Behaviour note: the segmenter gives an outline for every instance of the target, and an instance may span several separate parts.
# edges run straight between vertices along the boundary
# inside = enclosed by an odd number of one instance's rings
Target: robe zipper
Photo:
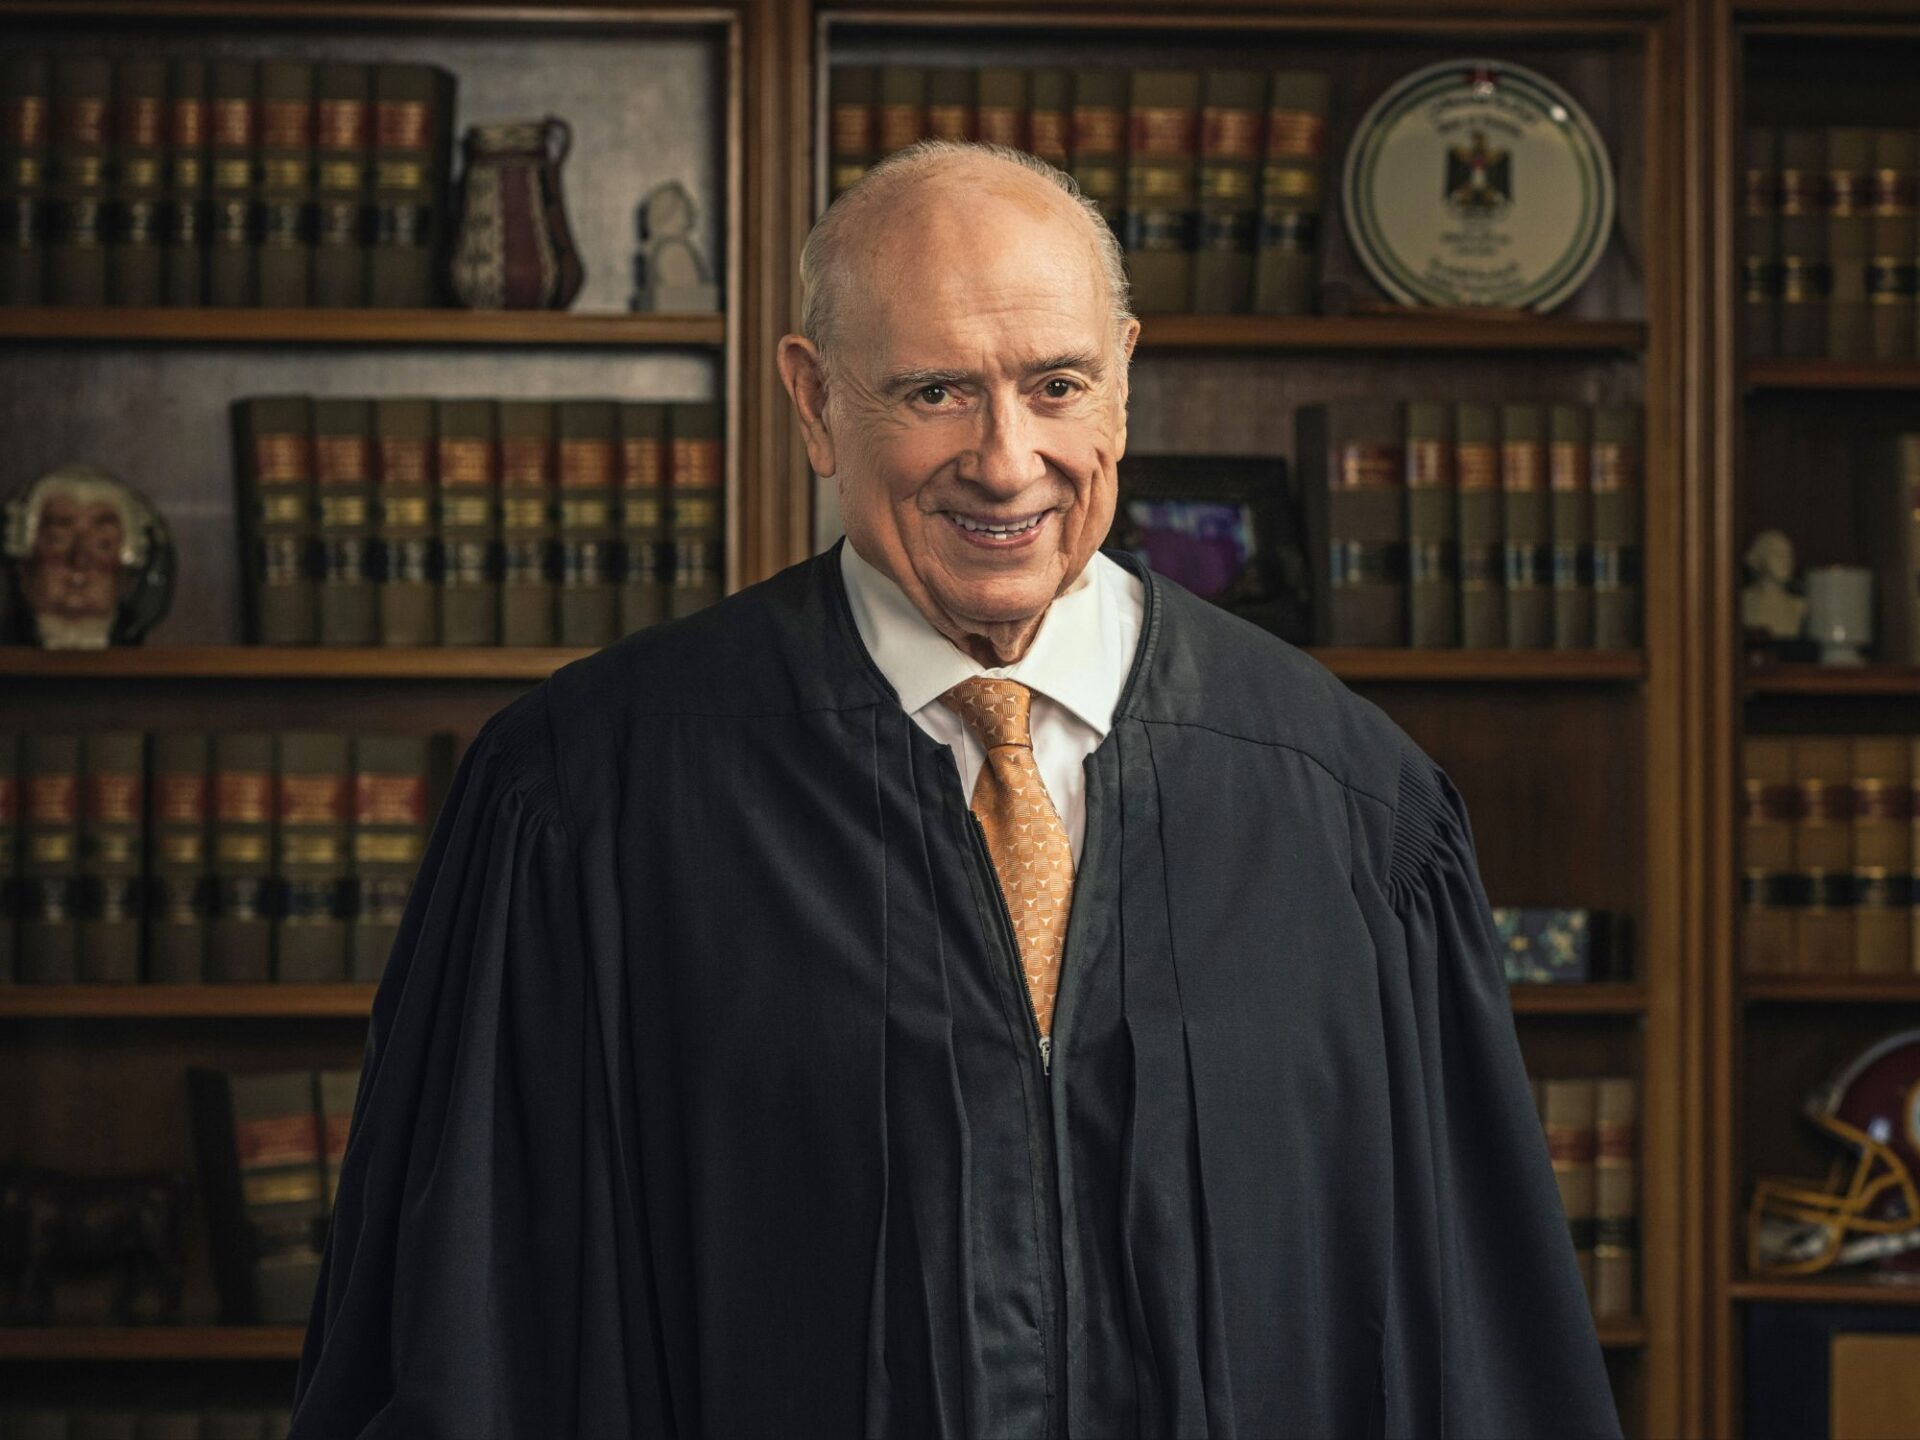
[[[982,825],[970,807],[967,813],[977,853],[984,863],[993,886],[1002,936],[1006,942],[1014,975],[1040,1056],[1044,1074],[1050,1074],[1050,1037],[1041,1033],[1037,1015],[1024,971],[1021,967],[1019,945],[1012,924],[1009,907],[989,850]]]

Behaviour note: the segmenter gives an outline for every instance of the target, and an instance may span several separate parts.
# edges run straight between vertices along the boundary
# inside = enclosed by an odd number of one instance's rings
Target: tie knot
[[[960,683],[940,696],[941,701],[958,714],[970,731],[989,749],[1001,746],[1030,747],[1029,712],[1031,692],[1027,686],[1010,680],[976,676]]]

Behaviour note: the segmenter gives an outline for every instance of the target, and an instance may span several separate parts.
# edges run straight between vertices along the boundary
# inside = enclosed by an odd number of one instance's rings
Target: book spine
[[[1850,746],[1847,739],[1801,736],[1793,740],[1794,774],[1798,800],[1794,837],[1794,874],[1800,904],[1795,915],[1792,968],[1802,973],[1843,974],[1853,969],[1851,778]]]
[[[1501,407],[1501,491],[1505,570],[1507,645],[1514,649],[1550,648],[1553,636],[1552,570],[1552,535],[1547,474],[1546,417],[1544,407],[1532,404],[1512,404]]]
[[[207,304],[220,307],[240,307],[256,303],[258,77],[251,61],[215,60],[210,71],[209,201],[210,215],[207,267]]]
[[[1297,453],[1309,508],[1311,542],[1326,573],[1324,583],[1316,584],[1315,642],[1331,646],[1399,646],[1407,644],[1406,526],[1404,417],[1398,401],[1352,401],[1305,408],[1296,413]]]
[[[305,396],[276,396],[236,400],[233,410],[236,445],[235,473],[239,483],[248,595],[251,603],[249,632],[257,643],[272,645],[312,644],[319,637],[316,587],[313,458],[310,403]]]
[[[1867,280],[1874,226],[1871,202],[1873,131],[1854,127],[1836,127],[1826,130],[1826,208],[1828,295],[1826,355],[1834,358],[1859,359],[1871,353]]]
[[[1642,412],[1637,406],[1599,407],[1592,415],[1591,478],[1593,529],[1594,644],[1601,649],[1634,649],[1641,639],[1642,552],[1641,539]]]
[[[1637,1085],[1630,1076],[1607,1076],[1596,1081],[1595,1205],[1593,1314],[1600,1319],[1625,1319],[1637,1313],[1636,1280],[1639,1262],[1638,1203]]]
[[[499,478],[494,405],[489,401],[457,400],[438,402],[435,470],[441,575],[439,641],[446,646],[492,646],[499,640]]]
[[[1139,71],[1132,74],[1129,100],[1126,169],[1126,206],[1122,234],[1134,308],[1138,313],[1187,311],[1192,307],[1200,80],[1196,71]]]
[[[673,565],[667,599],[669,618],[680,618],[718,601],[724,591],[724,504],[720,405],[711,402],[673,405],[670,411],[671,446],[668,478]]]
[[[876,158],[879,92],[879,72],[876,67],[842,65],[831,68],[829,82],[829,198],[835,198],[853,185],[873,163]]]
[[[1769,358],[1777,352],[1781,275],[1779,241],[1779,134],[1773,127],[1749,126],[1743,133],[1744,163],[1741,214],[1738,222],[1742,261],[1741,352],[1748,358]]]
[[[275,744],[272,735],[234,733],[215,736],[213,748],[213,835],[214,911],[209,928],[208,979],[226,983],[266,983],[272,976],[273,917],[278,906],[273,877],[273,815]]]
[[[927,74],[923,68],[911,66],[884,66],[879,73],[879,105],[877,119],[877,158],[881,158],[926,137]]]
[[[1457,486],[1455,476],[1454,413],[1450,404],[1413,401],[1406,406],[1406,470],[1408,530],[1409,644],[1422,648],[1453,648],[1460,644],[1457,565]]]
[[[1827,341],[1827,289],[1825,193],[1825,134],[1819,129],[1792,127],[1780,131],[1779,210],[1780,298],[1778,328],[1778,354],[1788,358],[1815,358],[1825,354]]]
[[[269,308],[305,308],[311,297],[313,170],[313,65],[307,62],[269,59],[261,63],[259,121],[260,242],[257,260],[258,303]]]
[[[1859,736],[1851,744],[1852,782],[1852,892],[1854,923],[1853,971],[1860,973],[1905,973],[1909,968],[1912,943],[1910,875],[1912,871],[1909,755],[1910,737]]]
[[[80,742],[76,736],[35,733],[25,736],[21,761],[23,783],[21,871],[23,902],[19,931],[19,979],[38,983],[75,983],[78,978],[78,888],[80,852]]]
[[[13,983],[19,979],[18,961],[21,902],[19,871],[21,852],[21,815],[20,736],[0,731],[0,985]]]
[[[0,306],[31,306],[41,303],[45,295],[45,235],[48,221],[46,202],[50,172],[51,90],[51,62],[46,55],[21,53],[0,58]]]
[[[322,1154],[325,1182],[325,1212],[331,1216],[336,1208],[342,1167],[361,1073],[356,1068],[320,1069],[317,1073],[320,1108]]]
[[[355,308],[367,304],[367,202],[368,158],[371,129],[371,70],[365,65],[325,61],[315,69],[314,160],[314,246],[312,264],[312,303],[323,308]]]
[[[163,248],[164,300],[170,306],[199,307],[207,301],[209,159],[208,152],[210,128],[206,62],[199,58],[175,58],[171,63],[166,156],[167,200]]]
[[[1874,132],[1873,149],[1871,256],[1867,276],[1870,354],[1876,359],[1893,360],[1913,358],[1916,348],[1916,294],[1920,284],[1916,271],[1916,133],[1907,129],[1883,129]]]
[[[1552,551],[1552,648],[1564,650],[1593,648],[1595,642],[1593,577],[1594,499],[1591,483],[1591,420],[1589,410],[1582,406],[1555,404],[1550,411],[1549,492]]]
[[[974,139],[977,84],[977,72],[970,67],[931,67],[927,73],[926,133],[929,138],[965,143]]]
[[[162,200],[166,191],[165,154],[169,66],[164,58],[144,57],[118,60],[114,65],[115,197],[109,265],[109,296],[116,306],[156,307],[164,297]]]
[[[245,1221],[253,1243],[251,1274],[255,1321],[265,1324],[301,1324],[308,1320],[319,1275],[325,1215],[323,1162],[318,1099],[311,1069],[229,1076],[233,1119],[233,1135]]]
[[[105,59],[63,57],[55,62],[53,77],[55,108],[49,217],[51,225],[47,261],[47,298],[50,304],[72,306],[99,306],[107,303],[108,178],[111,164],[110,134],[111,64]]]
[[[981,142],[1023,151],[1031,150],[1027,124],[1029,113],[1029,76],[1027,70],[1007,67],[990,67],[981,69],[978,78],[978,104],[975,116],[975,136]]]
[[[434,404],[428,399],[381,399],[374,403],[374,422],[378,443],[378,542],[376,549],[379,643],[391,646],[434,645],[438,640],[438,591],[433,504]]]
[[[1910,942],[1910,972],[1920,975],[1920,738],[1913,738],[1909,749],[1908,770],[1910,781],[1907,804],[1910,821],[1908,838],[1910,867],[1907,876],[1909,903],[1908,919]]]
[[[352,744],[354,765],[352,863],[356,898],[351,929],[350,978],[358,983],[380,982],[404,912],[410,885],[424,851],[428,829],[429,741],[419,736],[357,736]]]
[[[1031,71],[1029,85],[1030,105],[1026,126],[1030,153],[1067,172],[1072,166],[1073,78],[1071,71],[1055,68],[1041,68]]]
[[[1198,184],[1199,219],[1192,302],[1194,312],[1212,314],[1246,313],[1252,306],[1254,259],[1259,218],[1259,184],[1264,153],[1267,77],[1259,71],[1211,70],[1205,73],[1200,126]]]
[[[152,841],[148,902],[149,978],[156,983],[202,983],[207,977],[206,949],[214,896],[208,844],[210,739],[203,732],[161,733],[153,738]]]
[[[1887,525],[1875,529],[1880,536],[1871,547],[1879,560],[1877,582],[1880,593],[1880,655],[1894,664],[1920,665],[1920,433],[1906,433],[1894,437],[1888,484]]]
[[[274,979],[282,983],[323,983],[347,979],[348,927],[345,901],[349,875],[349,744],[343,735],[289,733],[279,737],[275,849],[282,900]]]
[[[1503,513],[1498,410],[1490,404],[1462,403],[1455,410],[1455,476],[1458,489],[1458,513],[1461,638],[1465,647],[1499,649],[1507,645]]]
[[[365,646],[379,642],[378,603],[372,558],[375,523],[373,503],[375,485],[372,405],[364,399],[319,399],[312,402],[313,464],[318,516],[319,579],[317,595],[319,642],[328,645]]]
[[[559,569],[559,644],[570,646],[600,646],[618,637],[614,554],[616,535],[615,504],[617,405],[610,401],[569,401],[558,405]]]
[[[512,646],[550,646],[557,642],[555,547],[556,543],[556,462],[553,403],[544,401],[502,401],[498,405],[500,460],[502,558],[500,643]]]
[[[80,915],[78,980],[85,983],[133,984],[140,982],[145,774],[144,737],[136,731],[90,734],[82,741],[82,844],[78,910]]]
[[[1595,1280],[1595,1214],[1596,1082],[1590,1078],[1548,1078],[1545,1082],[1545,1126],[1548,1151],[1570,1229],[1578,1268],[1589,1295],[1593,1295]]]
[[[619,460],[620,528],[618,604],[620,629],[624,634],[667,618],[663,552],[665,541],[665,485],[668,461],[666,439],[667,406],[645,402],[628,402],[619,406],[620,446]]]
[[[368,264],[368,302],[378,308],[422,308],[439,304],[442,290],[438,267],[445,206],[444,188],[450,153],[451,87],[443,71],[421,65],[380,65],[374,71],[373,178],[373,232]]]
[[[1327,127],[1331,96],[1329,77],[1316,72],[1290,71],[1273,75],[1267,118],[1253,308],[1261,314],[1309,314],[1316,308]]]
[[[1071,136],[1071,173],[1085,196],[1093,201],[1117,236],[1122,232],[1126,198],[1126,121],[1127,77],[1124,72],[1101,70],[1074,71]]]
[[[1741,951],[1745,970],[1755,974],[1778,974],[1792,969],[1794,909],[1794,821],[1799,795],[1794,785],[1792,742],[1786,738],[1745,739],[1743,747],[1743,805],[1741,879],[1742,904]]]

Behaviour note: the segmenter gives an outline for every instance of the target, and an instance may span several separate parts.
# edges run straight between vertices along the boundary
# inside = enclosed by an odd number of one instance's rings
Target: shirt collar
[[[1118,627],[1106,622],[1106,609],[1119,600],[1113,586],[1126,578],[1116,563],[1097,552],[1065,591],[1051,603],[1026,654],[1015,664],[988,670],[935,629],[892,578],[859,555],[849,540],[840,545],[843,577],[859,636],[909,714],[921,709],[960,681],[980,674],[1015,680],[1066,708],[1102,736],[1108,732],[1132,656],[1118,654]]]

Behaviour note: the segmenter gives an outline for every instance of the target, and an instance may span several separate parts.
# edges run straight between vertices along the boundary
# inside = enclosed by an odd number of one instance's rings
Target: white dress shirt
[[[889,576],[857,554],[850,539],[841,546],[842,574],[861,640],[907,711],[922,729],[951,748],[965,794],[970,797],[985,754],[978,740],[938,697],[960,681],[979,675],[1015,680],[1031,689],[1030,730],[1037,768],[1066,830],[1077,866],[1085,827],[1084,762],[1108,732],[1140,638],[1144,612],[1144,584],[1133,573],[1097,551],[1079,575],[1049,606],[1025,655],[1012,665],[987,669],[937,631]]]

